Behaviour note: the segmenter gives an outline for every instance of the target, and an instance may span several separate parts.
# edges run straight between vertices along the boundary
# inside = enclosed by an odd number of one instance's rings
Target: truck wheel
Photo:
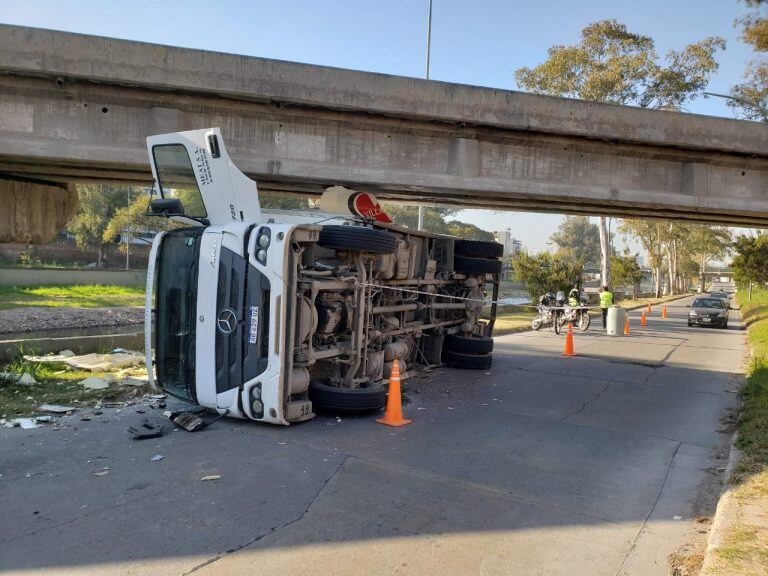
[[[444,347],[447,350],[471,354],[487,354],[492,352],[494,343],[493,338],[489,337],[476,335],[466,336],[454,334],[446,335]]]
[[[396,236],[390,232],[357,226],[327,225],[320,230],[318,244],[323,247],[344,250],[354,250],[370,252],[380,254],[391,254],[395,252],[398,240]]]
[[[462,273],[493,274],[500,273],[503,263],[499,260],[461,256],[454,256],[454,271]]]
[[[318,412],[333,413],[360,414],[370,412],[382,408],[386,401],[386,389],[378,384],[368,383],[362,384],[356,389],[333,387],[320,380],[311,380],[309,387],[309,397],[313,404],[313,408]]]
[[[502,244],[490,241],[462,240],[456,240],[454,243],[454,253],[458,255],[479,258],[490,258],[494,259],[502,257],[504,248]]]
[[[492,356],[490,353],[484,354],[466,354],[448,350],[443,351],[443,361],[449,366],[457,368],[485,370],[490,368],[492,364]]]

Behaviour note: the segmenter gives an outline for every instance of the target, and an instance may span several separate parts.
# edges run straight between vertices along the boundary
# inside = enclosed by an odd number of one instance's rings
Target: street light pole
[[[428,0],[428,10],[426,54],[426,72],[425,76],[428,81],[430,75],[430,66],[431,44],[432,7],[432,0]],[[418,215],[417,230],[423,230],[425,209],[423,205],[418,205]]]

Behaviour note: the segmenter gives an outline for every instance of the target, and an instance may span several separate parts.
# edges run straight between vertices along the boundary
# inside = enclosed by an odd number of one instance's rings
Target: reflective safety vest
[[[613,293],[609,291],[604,291],[600,293],[600,308],[607,308],[613,305]]]

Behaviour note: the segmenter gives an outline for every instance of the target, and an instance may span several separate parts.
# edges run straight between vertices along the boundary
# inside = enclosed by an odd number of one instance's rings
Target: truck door
[[[243,174],[232,162],[227,152],[219,127],[152,136],[147,138],[147,143],[151,166],[157,190],[162,198],[178,198],[184,207],[185,215],[197,219],[206,219],[210,225],[224,225],[233,221],[260,221],[260,208],[256,183]]]

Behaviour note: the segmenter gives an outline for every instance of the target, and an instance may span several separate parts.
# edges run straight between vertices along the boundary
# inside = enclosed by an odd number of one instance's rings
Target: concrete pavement
[[[7,521],[0,524],[0,568],[5,573],[44,574],[281,574],[300,571],[315,574],[483,574],[666,575],[668,555],[683,546],[694,547],[705,539],[706,525],[696,521],[713,513],[730,437],[723,420],[736,405],[745,334],[733,325],[728,331],[685,326],[686,300],[669,305],[670,319],[661,321],[658,308],[642,330],[634,312],[632,337],[610,338],[596,330],[576,334],[576,359],[560,356],[564,339],[546,330],[497,338],[494,366],[488,373],[445,369],[408,382],[407,414],[415,423],[397,430],[374,424],[373,418],[322,418],[297,426],[281,429],[226,419],[199,433],[171,432],[156,440],[132,442],[124,431],[126,423],[140,417],[130,409],[108,414],[107,422],[73,422],[73,429],[0,430],[0,492]],[[210,473],[222,475],[219,481],[201,482]],[[158,452],[166,457],[157,463],[149,459]],[[92,473],[108,466],[106,476]]]

